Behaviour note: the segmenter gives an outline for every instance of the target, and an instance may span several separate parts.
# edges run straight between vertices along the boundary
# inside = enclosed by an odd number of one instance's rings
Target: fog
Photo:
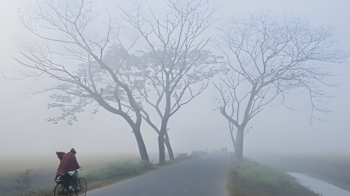
[[[78,116],[80,120],[71,126],[62,121],[57,124],[46,123],[45,118],[61,115],[59,109],[47,109],[47,105],[50,101],[47,93],[30,97],[25,96],[32,90],[40,87],[40,80],[22,79],[21,71],[29,71],[19,64],[12,58],[21,56],[15,43],[29,35],[20,22],[18,15],[18,9],[24,7],[24,1],[20,0],[13,1],[1,1],[0,6],[1,23],[0,40],[1,71],[0,82],[1,91],[0,113],[1,117],[0,132],[0,157],[31,155],[55,158],[54,151],[67,151],[74,147],[77,151],[77,156],[83,156],[113,153],[138,153],[137,145],[130,127],[122,118],[101,109],[96,115],[92,115],[90,109]],[[335,89],[327,89],[335,95],[325,106],[332,111],[326,114],[317,114],[326,121],[310,120],[311,113],[309,100],[307,94],[296,90],[289,93],[287,102],[294,107],[294,111],[282,106],[268,107],[247,125],[252,128],[245,136],[244,153],[320,154],[350,154],[350,132],[348,126],[348,114],[350,107],[348,103],[350,84],[350,67],[348,62],[340,64],[331,64],[331,71],[339,75],[330,79],[341,85]],[[210,83],[208,89],[190,103],[182,108],[171,118],[168,126],[170,140],[175,154],[180,153],[187,153],[198,150],[213,150],[227,147],[229,151],[233,151],[227,120],[219,112],[213,102],[217,92]],[[214,26],[219,24],[231,16],[240,17],[259,11],[270,11],[275,15],[282,16],[290,13],[307,19],[312,26],[333,25],[337,28],[336,37],[338,42],[332,47],[350,52],[350,33],[349,12],[350,2],[346,0],[327,1],[325,0],[291,1],[269,0],[223,1],[218,13],[221,18]],[[157,135],[144,121],[141,129],[148,153],[158,153]]]

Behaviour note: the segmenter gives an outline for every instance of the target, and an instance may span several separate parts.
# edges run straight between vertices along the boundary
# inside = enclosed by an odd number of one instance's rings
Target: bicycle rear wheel
[[[63,195],[64,190],[64,186],[61,184],[57,184],[54,189],[54,196],[65,195],[64,193]]]
[[[79,196],[86,196],[87,190],[87,183],[85,179],[83,178],[79,178],[79,185],[80,191],[78,193]]]

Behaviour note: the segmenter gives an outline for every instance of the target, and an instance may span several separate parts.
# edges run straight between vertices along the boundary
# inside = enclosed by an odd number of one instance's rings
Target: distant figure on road
[[[227,153],[227,147],[225,148],[221,148],[221,150],[220,151],[225,154]]]
[[[72,148],[69,153],[60,152],[56,152],[57,157],[60,159],[60,164],[57,171],[55,178],[55,179],[60,175],[67,173],[71,176],[70,180],[70,184],[73,186],[74,190],[79,191],[78,188],[78,177],[75,171],[75,170],[80,168],[80,167],[75,156],[76,152],[74,148]]]

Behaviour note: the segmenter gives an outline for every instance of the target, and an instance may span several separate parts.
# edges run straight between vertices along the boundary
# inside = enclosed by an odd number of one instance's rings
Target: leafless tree
[[[24,58],[15,58],[18,62],[33,70],[25,76],[47,80],[43,86],[44,90],[36,93],[55,92],[50,97],[56,101],[48,106],[62,108],[63,114],[59,117],[48,118],[47,120],[55,123],[60,120],[66,120],[71,124],[76,119],[76,114],[82,112],[90,104],[97,103],[94,113],[101,107],[114,114],[121,116],[131,127],[137,142],[142,160],[149,160],[140,129],[142,118],[141,114],[142,106],[136,100],[133,86],[138,85],[138,81],[124,80],[124,72],[129,69],[119,69],[122,65],[133,42],[127,47],[126,51],[119,53],[120,57],[118,62],[110,62],[103,60],[106,50],[116,44],[120,44],[119,33],[120,29],[114,17],[106,7],[101,6],[100,2],[85,0],[44,0],[27,6],[25,11],[20,13],[23,25],[36,37],[32,41],[19,44],[20,50]],[[104,9],[99,12],[99,8]]]
[[[326,81],[332,74],[327,68],[328,64],[342,62],[346,57],[339,51],[332,50],[331,48],[335,41],[333,38],[334,34],[334,27],[330,26],[318,28],[314,28],[309,25],[307,21],[298,18],[286,16],[283,18],[273,17],[270,13],[262,12],[258,12],[245,19],[232,19],[224,25],[221,31],[221,36],[217,43],[221,51],[225,57],[226,69],[222,74],[221,81],[214,84],[220,94],[220,98],[217,98],[218,108],[222,114],[229,122],[231,132],[236,129],[236,139],[232,138],[235,149],[235,155],[237,159],[243,159],[243,142],[244,136],[248,122],[265,108],[269,104],[277,98],[284,104],[284,99],[288,91],[298,88],[306,89],[310,96],[311,108],[312,112],[311,116],[314,117],[314,111],[328,112],[328,110],[319,104],[325,98],[329,98],[329,95],[323,90],[327,87],[333,87],[336,85]]]
[[[123,81],[124,81],[130,84],[134,84],[131,89],[137,90],[139,93],[136,99],[139,99],[147,94],[143,92],[148,91],[148,87],[147,83],[148,79],[144,74],[144,70],[147,69],[149,65],[141,63],[141,58],[145,58],[140,56],[136,56],[132,54],[128,54],[124,60],[124,66],[118,68],[123,71],[124,76]],[[115,45],[108,50],[106,55],[104,56],[104,60],[110,62],[116,62],[120,61],[120,55],[117,54],[122,54],[128,52],[121,46]],[[151,120],[150,116],[147,112],[146,113],[147,109],[143,107],[140,100],[140,105],[142,108],[141,114],[143,119],[145,119],[152,128],[158,135],[160,131]],[[171,145],[168,137],[166,133],[164,143],[168,149],[168,153],[171,160],[174,159]]]
[[[152,10],[144,13],[142,4],[135,4],[135,10],[129,11],[124,11],[124,17],[140,34],[143,42],[145,42],[148,50],[144,50],[138,54],[138,64],[142,72],[146,79],[145,82],[150,86],[139,92],[150,106],[154,108],[161,122],[160,126],[156,125],[146,110],[142,110],[143,118],[159,133],[158,137],[159,151],[159,163],[163,163],[165,160],[164,138],[168,148],[170,159],[174,158],[169,141],[168,134],[168,123],[170,118],[174,114],[183,106],[191,101],[205,90],[208,84],[209,79],[216,72],[210,67],[216,63],[216,56],[212,55],[210,51],[204,49],[211,37],[204,36],[204,31],[208,29],[215,21],[212,16],[216,9],[209,6],[209,1],[205,0],[197,0],[184,2],[175,0],[166,0],[165,15],[156,15],[157,12]]]

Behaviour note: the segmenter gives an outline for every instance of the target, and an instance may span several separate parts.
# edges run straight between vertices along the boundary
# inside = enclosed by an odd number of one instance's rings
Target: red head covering
[[[67,153],[61,152],[56,152],[57,155],[60,160],[60,164],[56,174],[55,179],[60,175],[67,172],[77,170],[75,169],[79,169],[79,164],[78,164],[75,156],[76,152],[73,148],[71,151]]]

